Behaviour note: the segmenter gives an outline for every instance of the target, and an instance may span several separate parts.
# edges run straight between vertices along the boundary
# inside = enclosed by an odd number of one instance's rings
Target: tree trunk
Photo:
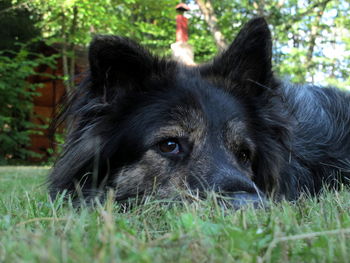
[[[204,16],[204,18],[207,23],[209,27],[209,29],[213,36],[217,46],[220,50],[225,50],[227,47],[227,45],[223,35],[220,30],[217,24],[217,20],[218,21],[211,3],[210,0],[195,0],[201,11]]]
[[[265,0],[258,0],[258,1],[253,3],[253,5],[257,11],[258,16],[263,17],[265,17]]]
[[[306,56],[306,67],[309,73],[313,66],[312,60],[313,58],[313,54],[316,43],[316,40],[320,32],[321,27],[320,29],[321,20],[327,5],[329,1],[324,1],[326,2],[323,2],[319,9],[319,10],[315,19],[315,21],[312,26],[311,24],[310,38],[309,45]]]
[[[61,52],[62,58],[63,72],[64,78],[70,77],[69,76],[69,69],[67,51],[68,41],[67,37],[66,26],[66,18],[63,11],[62,12],[61,16],[62,22],[62,33],[61,31],[63,41],[62,43]],[[70,93],[70,89],[69,80],[64,82],[68,93]]]

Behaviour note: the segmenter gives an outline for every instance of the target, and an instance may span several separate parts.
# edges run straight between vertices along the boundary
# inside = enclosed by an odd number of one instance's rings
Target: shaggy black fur
[[[74,195],[89,198],[105,192],[109,188],[118,188],[115,200],[124,200],[139,194],[147,194],[156,185],[164,197],[172,189],[170,183],[193,189],[210,189],[238,196],[234,193],[245,192],[238,198],[255,200],[264,193],[279,198],[295,199],[304,191],[314,194],[318,193],[324,183],[336,188],[340,182],[348,183],[350,170],[350,101],[349,94],[333,88],[323,88],[310,85],[297,86],[281,82],[274,77],[271,68],[271,39],[268,27],[264,19],[258,18],[252,20],[243,28],[229,48],[210,63],[196,67],[189,67],[157,58],[135,43],[127,39],[114,36],[100,36],[95,38],[90,47],[90,74],[81,84],[71,98],[64,115],[68,120],[69,132],[63,153],[56,163],[49,177],[50,191],[53,197],[65,190]],[[164,152],[164,144],[178,146],[179,152]],[[169,126],[181,133],[172,131],[168,134],[156,135]]]

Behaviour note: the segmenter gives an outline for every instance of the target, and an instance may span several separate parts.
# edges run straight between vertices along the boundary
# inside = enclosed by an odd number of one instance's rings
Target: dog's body
[[[266,22],[259,18],[250,21],[241,31],[228,50],[208,64],[196,67],[186,67],[175,62],[158,59],[133,42],[122,38],[109,36],[97,37],[90,46],[90,75],[80,86],[71,100],[66,112],[69,119],[69,133],[63,154],[55,165],[49,179],[52,197],[65,190],[74,195],[89,198],[110,188],[116,190],[116,200],[122,200],[142,194],[156,193],[159,197],[171,197],[178,189],[203,190],[214,190],[240,200],[260,200],[261,196],[274,194],[277,198],[296,199],[302,191],[317,193],[325,182],[335,187],[341,181],[347,183],[350,174],[350,99],[349,95],[333,88],[321,88],[313,86],[294,86],[280,82],[273,76],[271,68],[271,36]]]

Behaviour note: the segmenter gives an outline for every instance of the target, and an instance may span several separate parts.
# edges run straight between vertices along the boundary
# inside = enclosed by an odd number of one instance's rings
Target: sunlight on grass
[[[70,203],[64,202],[62,198],[51,202],[43,185],[48,168],[36,167],[0,167],[1,186],[7,188],[0,192],[0,262],[347,262],[349,258],[350,214],[350,193],[345,190],[337,193],[325,192],[319,199],[303,198],[298,203],[284,202],[277,204],[271,204],[270,210],[256,210],[251,208],[235,211],[222,208],[214,198],[204,201],[177,203],[149,199],[144,205],[137,205],[125,212],[110,196],[104,204],[96,204],[91,208],[83,207],[74,209]]]

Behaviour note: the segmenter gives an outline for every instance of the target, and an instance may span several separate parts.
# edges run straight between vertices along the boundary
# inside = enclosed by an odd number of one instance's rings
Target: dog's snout
[[[212,173],[212,179],[215,185],[215,190],[220,192],[227,193],[244,192],[253,194],[257,192],[257,188],[254,183],[251,179],[244,175],[238,170],[234,168],[230,167],[225,167],[225,169],[220,169],[214,173]]]
[[[225,169],[224,174],[222,170],[220,172],[213,175],[215,182],[215,186],[214,191],[218,192],[224,196],[232,204],[235,209],[238,209],[242,207],[251,205],[255,208],[263,208],[267,207],[267,200],[265,196],[257,187],[251,179],[245,176],[236,169]]]
[[[242,176],[226,176],[222,179],[218,181],[217,186],[217,190],[224,193],[247,192],[245,193],[248,193],[253,194],[257,192],[257,189],[253,182],[249,179]]]
[[[229,199],[230,202],[236,210],[245,206],[252,206],[255,208],[263,208],[267,207],[267,201],[264,194],[258,189],[252,181],[249,181],[245,178],[234,178],[237,180],[231,180],[227,182],[222,187],[219,192]]]

